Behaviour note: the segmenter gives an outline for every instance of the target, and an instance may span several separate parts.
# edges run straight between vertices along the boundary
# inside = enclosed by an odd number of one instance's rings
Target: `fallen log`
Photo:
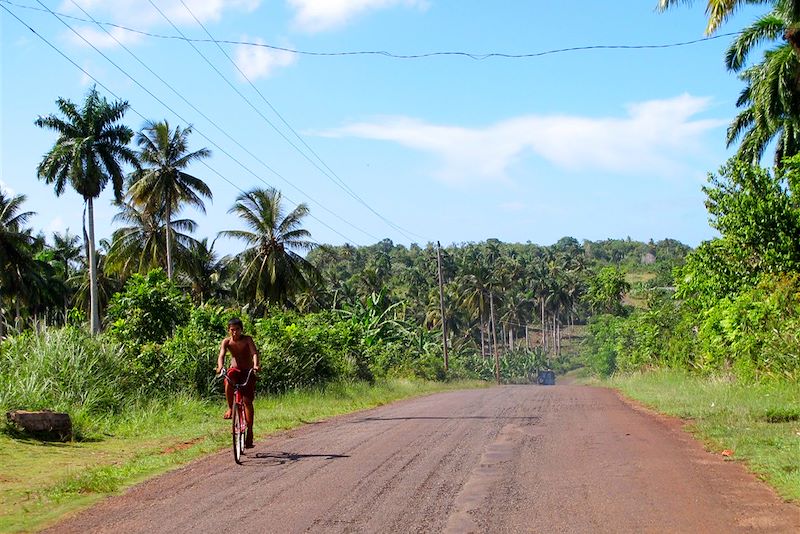
[[[14,410],[6,413],[8,422],[15,425],[25,432],[43,438],[55,438],[61,441],[65,441],[71,438],[72,434],[72,425],[71,420],[68,414],[55,412],[48,410],[36,411]]]

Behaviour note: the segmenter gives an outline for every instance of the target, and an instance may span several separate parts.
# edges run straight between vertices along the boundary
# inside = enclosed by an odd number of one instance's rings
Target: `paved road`
[[[233,464],[230,452],[220,453],[138,486],[53,527],[52,532],[163,533],[232,531],[231,516],[243,516],[240,532],[487,532],[597,533],[656,532],[800,532],[800,507],[785,503],[739,465],[706,452],[675,422],[631,407],[610,390],[580,386],[511,386],[436,394],[314,424],[258,442],[241,467]]]

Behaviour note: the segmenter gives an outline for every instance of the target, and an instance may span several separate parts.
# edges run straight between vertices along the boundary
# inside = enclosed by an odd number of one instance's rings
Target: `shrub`
[[[155,269],[145,275],[134,274],[126,284],[124,291],[113,296],[108,309],[109,333],[111,337],[134,349],[147,343],[163,343],[173,334],[176,327],[186,324],[190,315],[191,303],[190,298],[169,281],[162,269]]]

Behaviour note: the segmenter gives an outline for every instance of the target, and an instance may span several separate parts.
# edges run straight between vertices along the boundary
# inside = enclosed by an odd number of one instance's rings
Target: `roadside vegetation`
[[[222,396],[212,373],[227,320],[239,316],[261,352],[263,377],[259,382],[257,434],[444,388],[527,382],[543,367],[565,372],[581,367],[656,409],[685,418],[713,450],[730,449],[789,499],[800,499],[800,431],[798,427],[800,364],[800,148],[797,81],[800,71],[797,2],[764,2],[774,10],[736,38],[726,59],[745,84],[727,142],[738,145],[737,155],[710,175],[705,191],[711,224],[720,234],[694,250],[673,239],[644,243],[627,238],[591,242],[565,237],[550,246],[504,243],[493,238],[479,243],[397,245],[386,239],[365,247],[318,245],[302,224],[310,212],[304,204],[289,207],[278,190],[256,188],[243,193],[228,210],[238,224],[221,234],[242,244],[240,253],[221,257],[214,249],[216,236],[196,237],[197,223],[180,215],[186,205],[203,211],[213,192],[201,178],[188,173],[191,164],[211,156],[207,149],[190,149],[192,130],[150,120],[138,133],[123,123],[127,102],[109,102],[92,88],[80,106],[59,97],[55,114],[40,117],[35,123],[56,133],[55,143],[34,172],[60,195],[71,187],[86,201],[85,239],[67,232],[48,235],[29,227],[24,195],[0,194],[0,407],[3,411],[49,409],[69,413],[75,426],[71,442],[42,442],[7,424],[0,435],[0,529],[29,529],[137,481],[226,446],[228,428],[220,419]],[[108,184],[114,189],[118,211],[113,229],[95,229],[92,204]],[[715,29],[740,2],[715,2],[708,28]],[[760,63],[746,64],[756,44],[772,43]],[[440,309],[437,255],[441,252],[444,315]],[[760,166],[765,149],[775,146],[775,166]]]
[[[715,454],[723,454],[731,460],[742,461],[756,474],[775,488],[784,499],[800,502],[800,384],[793,381],[744,382],[725,375],[701,376],[682,370],[663,369],[616,375],[608,381],[609,385],[622,391],[626,396],[662,413],[685,419],[689,429]]]

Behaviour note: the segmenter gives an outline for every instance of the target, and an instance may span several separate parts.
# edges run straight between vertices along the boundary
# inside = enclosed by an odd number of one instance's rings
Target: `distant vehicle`
[[[555,385],[555,375],[554,371],[550,370],[539,370],[537,377],[537,383],[540,385]]]

